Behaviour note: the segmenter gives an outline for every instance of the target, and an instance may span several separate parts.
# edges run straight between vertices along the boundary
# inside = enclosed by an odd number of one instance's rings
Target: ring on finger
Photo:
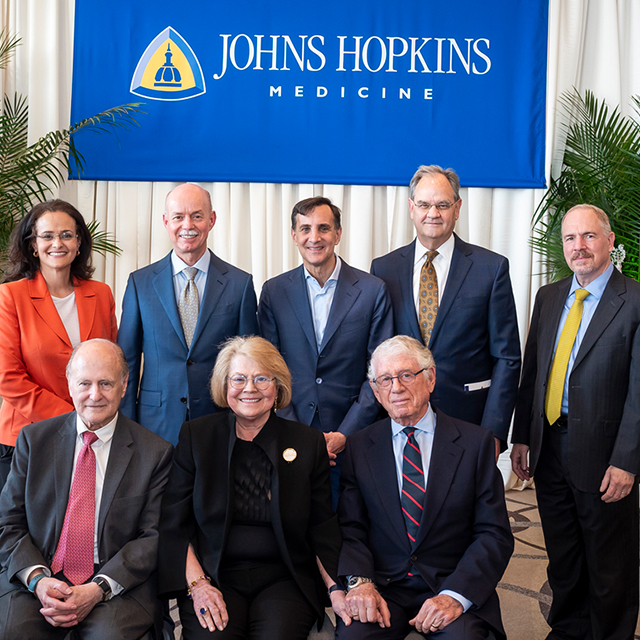
[[[200,614],[203,615],[207,612],[207,608],[205,607],[201,607],[200,610]]]

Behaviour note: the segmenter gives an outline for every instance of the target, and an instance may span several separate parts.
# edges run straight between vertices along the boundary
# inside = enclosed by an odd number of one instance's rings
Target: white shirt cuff
[[[43,565],[33,565],[20,571],[16,573],[17,578],[28,588],[28,578],[31,573],[36,569],[42,569],[46,576],[49,577],[52,575],[50,569]]]
[[[463,613],[466,613],[473,604],[472,602],[456,592],[449,590],[442,590],[438,595],[448,595],[456,600],[462,605],[463,609]]]
[[[105,579],[109,584],[111,588],[111,595],[106,599],[108,600],[112,597],[120,594],[124,589],[124,587],[111,578],[104,574],[96,574],[95,578],[96,577],[101,577]]]

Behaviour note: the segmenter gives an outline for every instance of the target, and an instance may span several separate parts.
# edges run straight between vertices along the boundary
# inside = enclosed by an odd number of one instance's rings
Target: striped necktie
[[[403,431],[408,438],[403,453],[402,509],[408,536],[413,546],[417,537],[420,522],[424,507],[425,483],[421,454],[419,446],[414,434],[415,427],[406,427]]]

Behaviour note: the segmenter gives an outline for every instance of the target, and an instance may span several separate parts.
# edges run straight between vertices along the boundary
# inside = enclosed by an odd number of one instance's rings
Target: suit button
[[[190,366],[194,364],[193,360],[192,359],[188,359],[186,364],[188,365],[186,366]]]
[[[318,377],[315,381],[318,385],[322,384],[323,381],[322,378]]]
[[[413,563],[417,562],[418,559],[416,555],[412,555],[410,558],[411,562]]]
[[[188,403],[187,402],[187,398],[185,397],[183,397],[179,400],[184,404]]]
[[[316,405],[312,402],[309,403],[309,408],[314,408],[315,406]]]

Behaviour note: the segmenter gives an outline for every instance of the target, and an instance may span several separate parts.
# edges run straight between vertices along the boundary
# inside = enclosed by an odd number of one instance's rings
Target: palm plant
[[[74,141],[73,134],[82,129],[104,132],[137,126],[135,115],[143,112],[139,109],[140,103],[122,105],[105,111],[62,130],[50,132],[32,144],[28,145],[28,104],[26,98],[17,94],[12,97],[4,96],[0,118],[0,276],[2,272],[1,265],[5,261],[10,232],[35,203],[51,198],[53,190],[63,183],[72,167],[77,168],[78,176],[82,173],[84,160]],[[109,253],[119,255],[120,250],[109,234],[98,230],[98,221],[92,221],[88,225],[94,239],[94,250],[102,254]],[[5,68],[20,40],[4,31],[0,33],[0,68]]]
[[[532,244],[534,250],[542,255],[542,262],[551,281],[571,274],[563,255],[560,233],[562,215],[575,204],[585,203],[596,205],[607,213],[616,237],[615,246],[623,245],[626,256],[622,266],[622,273],[636,280],[640,280],[640,121],[636,118],[622,115],[617,107],[611,112],[604,101],[598,101],[591,91],[586,91],[584,97],[576,91],[562,95],[560,102],[570,121],[566,126],[566,146],[560,175],[552,180],[548,191],[535,214]],[[635,112],[640,116],[640,99],[633,97]]]

